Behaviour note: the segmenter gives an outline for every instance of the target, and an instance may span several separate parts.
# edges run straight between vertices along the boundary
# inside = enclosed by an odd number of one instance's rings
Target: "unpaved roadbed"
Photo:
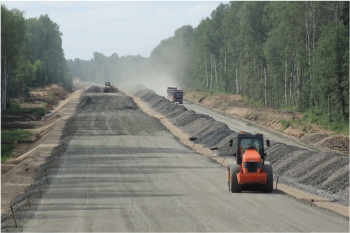
[[[284,144],[272,142],[272,146],[267,150],[268,158],[274,168],[274,176],[275,180],[279,175],[279,182],[283,183],[307,192],[321,198],[328,199],[330,203],[335,203],[341,205],[333,207],[333,211],[348,215],[349,217],[348,209],[349,199],[349,156],[340,153],[327,151],[313,151]],[[148,104],[151,109],[167,118],[170,122],[184,131],[188,135],[199,138],[193,142],[202,145],[204,148],[219,147],[217,154],[222,158],[233,153],[236,147],[228,148],[230,138],[235,140],[237,133],[229,128],[224,124],[216,121],[208,115],[198,114],[192,111],[186,109],[183,105],[173,104],[165,98],[142,86],[128,86],[125,90]]]
[[[37,182],[30,191],[30,196],[41,203],[35,202],[30,210],[24,198],[20,203],[16,202],[16,212],[21,228],[15,229],[10,215],[2,216],[2,232],[22,230],[26,232],[46,232],[50,231],[71,232],[119,232],[150,231],[164,232],[169,231],[217,232],[238,231],[349,231],[348,220],[310,205],[305,205],[280,192],[269,194],[251,193],[233,194],[228,192],[225,180],[225,167],[221,167],[206,157],[194,152],[189,147],[202,151],[210,156],[211,150],[198,144],[184,146],[177,141],[185,141],[189,138],[175,138],[159,121],[172,124],[167,118],[162,118],[158,113],[147,115],[142,112],[132,99],[121,93],[100,94],[92,91],[85,94],[74,115],[67,122],[64,132],[70,139],[64,152],[52,155],[40,169],[49,169],[49,181],[50,185],[40,199]],[[182,131],[174,126],[171,133],[184,135]],[[45,182],[45,173],[41,173],[38,181]],[[251,219],[256,219],[256,224],[251,225]],[[231,218],[239,213],[238,218]],[[216,156],[217,160],[224,157]]]

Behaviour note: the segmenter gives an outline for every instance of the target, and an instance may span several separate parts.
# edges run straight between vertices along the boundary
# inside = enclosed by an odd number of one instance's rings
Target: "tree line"
[[[225,93],[240,94],[251,104],[289,109],[296,111],[308,112],[319,119],[325,124],[330,122],[337,123],[347,123],[349,119],[349,2],[318,2],[310,1],[290,2],[286,1],[258,2],[246,2],[234,1],[227,4],[219,4],[217,8],[194,28],[190,25],[186,25],[176,30],[173,37],[162,40],[158,46],[153,49],[149,58],[133,56],[119,58],[116,54],[110,57],[105,57],[101,54],[95,52],[93,60],[85,61],[79,59],[68,61],[74,75],[91,79],[98,79],[106,75],[119,81],[126,80],[132,75],[140,75],[140,77],[151,77],[155,74],[170,75],[181,83],[183,88]]]
[[[119,86],[121,82],[124,79],[130,80],[134,77],[140,77],[145,75],[148,71],[148,59],[141,56],[131,56],[131,55],[119,57],[118,53],[114,53],[109,57],[99,52],[94,52],[92,60],[84,60],[77,58],[73,60],[71,59],[67,60],[67,63],[71,71],[74,78],[101,84],[102,82],[109,81],[117,81]]]
[[[50,19],[48,15],[42,15],[37,18],[33,18],[25,19],[25,13],[17,9],[10,10],[3,4],[1,4],[1,109],[2,111],[9,107],[10,98],[23,98],[28,95],[30,88],[41,87],[53,83],[59,84],[68,89],[72,89],[72,76],[67,64],[62,47],[62,34],[59,29],[59,26]]]

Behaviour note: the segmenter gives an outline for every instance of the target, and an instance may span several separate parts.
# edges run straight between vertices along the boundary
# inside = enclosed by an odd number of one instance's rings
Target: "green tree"
[[[33,67],[34,71],[34,81],[33,85],[38,87],[43,86],[47,84],[48,77],[46,76],[45,67],[44,63],[40,60],[36,60]]]
[[[27,58],[33,65],[37,60],[41,60],[44,65],[45,69],[45,76],[46,84],[53,83],[61,84],[66,83],[67,88],[72,85],[67,82],[67,66],[62,47],[62,34],[59,29],[59,25],[58,25],[51,20],[48,15],[42,15],[38,18],[31,18],[27,20],[28,29],[26,34],[27,42]]]
[[[225,63],[227,64],[227,71],[226,92],[230,93],[241,94],[241,84],[242,78],[240,78],[241,70],[242,59],[243,45],[242,38],[240,35],[240,23],[241,15],[240,13],[244,2],[238,2],[234,1],[230,3],[230,7],[229,7],[225,16],[223,19],[223,27],[225,44],[227,44],[227,58]]]
[[[242,88],[243,94],[247,94],[248,100],[252,99],[254,103],[259,100],[267,106],[267,66],[266,57],[263,48],[263,46],[267,38],[267,27],[263,20],[265,14],[264,10],[265,2],[246,2],[242,7],[240,25],[240,35],[242,38],[243,46],[242,59],[244,74],[244,81],[242,84]]]
[[[203,19],[195,29],[193,33],[193,40],[191,48],[192,59],[191,62],[191,70],[189,74],[189,79],[188,88],[191,88],[200,90],[204,90],[210,88],[210,80],[209,75],[210,69],[209,62],[210,52],[207,51],[206,44],[207,36],[210,19],[206,18],[207,19]]]
[[[324,30],[317,44],[317,48],[315,51],[315,62],[314,66],[315,78],[315,85],[317,93],[319,93],[320,111],[326,110],[329,121],[339,121],[346,122],[349,117],[349,72],[347,68],[349,61],[349,38],[347,29],[348,28],[341,24],[330,23]]]
[[[32,85],[32,84],[34,77],[33,66],[29,61],[25,60],[24,55],[20,60],[19,64],[13,72],[13,74],[10,83],[10,88],[11,92],[10,97],[12,97],[23,98],[29,94],[29,89]]]
[[[20,56],[23,51],[23,47],[25,40],[25,34],[26,28],[24,16],[24,12],[19,11],[18,9],[8,10],[6,6],[2,4],[1,7],[1,110],[5,110],[8,106],[9,102],[9,84],[11,80],[11,75],[12,71],[17,69]]]

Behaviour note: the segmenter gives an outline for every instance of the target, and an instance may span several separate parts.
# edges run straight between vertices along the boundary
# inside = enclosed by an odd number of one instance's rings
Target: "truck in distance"
[[[181,105],[183,102],[183,90],[178,90],[177,87],[167,87],[167,99],[174,103],[177,102],[179,102]]]
[[[179,102],[181,105],[183,102],[183,90],[173,90],[172,93],[172,99],[171,101],[175,103],[175,102]]]
[[[177,87],[167,87],[167,98],[168,100],[172,100],[172,92],[173,90],[177,90]]]

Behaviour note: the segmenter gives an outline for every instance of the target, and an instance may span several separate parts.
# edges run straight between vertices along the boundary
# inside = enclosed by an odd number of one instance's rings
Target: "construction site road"
[[[23,228],[23,232],[132,232],[136,231],[151,232],[265,232],[350,232],[348,219],[328,211],[300,202],[281,192],[276,191],[270,194],[255,192],[229,193],[225,177],[225,168],[205,156],[199,154],[179,142],[157,119],[142,112],[131,98],[122,93],[85,93],[70,126],[71,139],[65,152],[61,157],[61,164],[49,187],[43,196],[33,216]]]
[[[226,114],[217,110],[208,108],[209,107],[204,107],[189,100],[184,100],[183,105],[189,110],[195,111],[197,113],[206,114],[210,116],[214,119],[219,122],[225,123],[230,129],[236,132],[244,131],[255,134],[258,133],[263,134],[265,138],[267,138],[276,142],[283,143],[290,145],[295,146],[313,151],[319,151],[319,149],[311,145],[307,145],[292,137],[284,134],[273,131],[261,126],[254,123],[248,120],[244,119],[231,115]]]

